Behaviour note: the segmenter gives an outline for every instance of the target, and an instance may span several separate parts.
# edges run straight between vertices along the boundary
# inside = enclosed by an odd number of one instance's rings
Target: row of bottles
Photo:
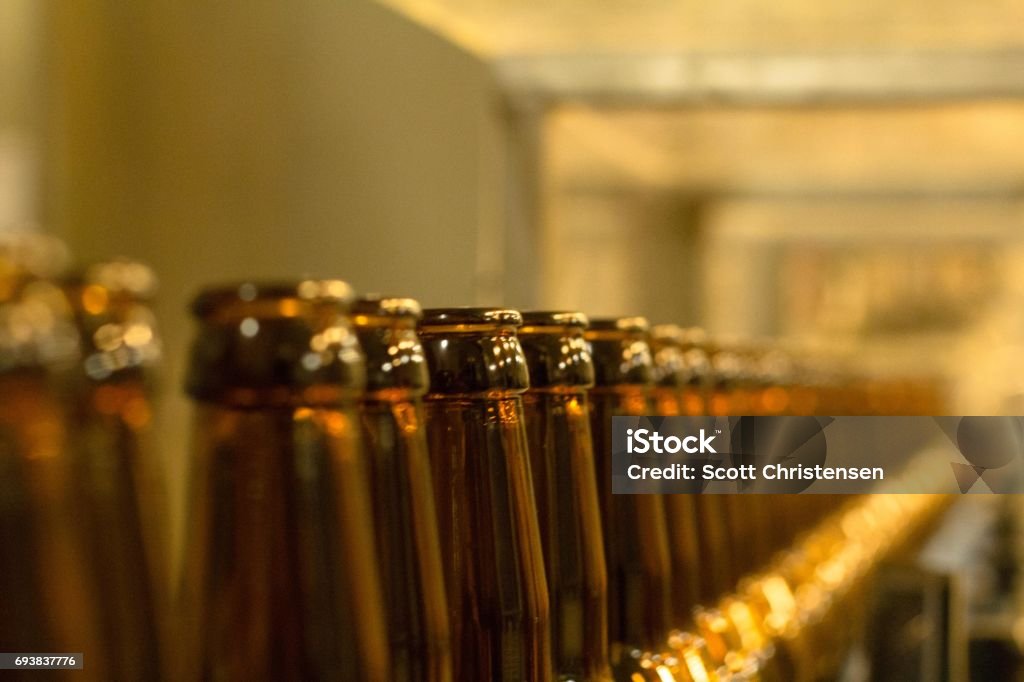
[[[186,387],[195,404],[183,567],[179,576],[169,576],[162,480],[146,441],[153,413],[150,391],[161,347],[147,302],[155,285],[151,271],[131,261],[110,261],[67,277],[54,266],[60,246],[40,236],[0,240],[0,538],[20,550],[0,560],[0,586],[10,598],[0,619],[0,651],[85,651],[87,679],[191,679],[532,680],[703,679],[693,671],[741,676],[780,636],[762,624],[770,616],[732,594],[746,577],[766,569],[795,538],[837,509],[838,500],[827,496],[611,495],[610,425],[613,415],[813,414],[864,401],[864,382],[812,380],[791,357],[772,347],[739,346],[670,325],[650,328],[643,318],[588,319],[580,313],[464,308],[422,310],[413,299],[356,295],[340,280],[249,283],[205,289],[192,304],[197,327]],[[744,629],[740,659],[711,635],[718,620],[697,604],[723,604],[725,614],[746,614],[758,627]]]
[[[759,571],[745,577],[726,596],[695,609],[687,631],[673,631],[657,651],[636,654],[644,673],[641,679],[721,682],[737,680],[816,682],[841,678],[847,655],[863,639],[868,604],[877,567],[918,540],[920,532],[954,499],[946,495],[913,495],[879,494],[855,497],[829,513]]]
[[[66,276],[60,274],[67,255],[58,241],[40,236],[0,233],[0,538],[5,548],[0,561],[0,589],[4,595],[0,625],[0,650],[11,652],[86,652],[85,680],[144,679],[162,668],[158,646],[166,632],[169,598],[164,577],[166,539],[162,534],[160,473],[143,450],[152,415],[148,371],[159,359],[161,350],[147,303],[153,276],[147,267],[125,261],[108,261]]]

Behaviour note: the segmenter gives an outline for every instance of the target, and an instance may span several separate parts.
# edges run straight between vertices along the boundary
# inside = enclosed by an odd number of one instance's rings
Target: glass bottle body
[[[5,651],[81,651],[93,661],[84,671],[74,671],[75,675],[91,680],[109,679],[109,669],[101,652],[105,651],[100,622],[100,606],[93,591],[83,525],[80,521],[73,455],[66,430],[67,418],[59,395],[46,371],[36,368],[0,372],[0,497],[0,540],[7,549],[0,554],[0,588],[5,596],[0,621],[0,647]],[[25,679],[31,679],[36,672],[24,672]],[[16,680],[20,673],[7,671]]]
[[[357,402],[365,385],[365,363],[346,314],[350,288],[339,280],[308,280],[300,282],[245,284],[206,290],[192,304],[201,326],[192,350],[187,389],[196,402],[194,443],[182,583],[176,679],[253,680],[390,679],[380,584]]]
[[[413,299],[366,296],[357,299],[351,310],[354,327],[366,358],[367,386],[360,403],[364,447],[368,458],[375,537],[379,552],[384,603],[387,614],[389,650],[393,680],[448,682],[453,676],[449,623],[422,399],[430,383],[423,348],[416,333],[416,324],[422,315],[420,305]]]
[[[108,383],[87,385],[78,397],[80,401],[75,410],[74,430],[77,449],[74,476],[83,503],[81,513],[92,577],[91,589],[104,606],[100,614],[104,643],[104,655],[115,679],[158,679],[162,670],[160,657],[157,596],[155,590],[163,588],[152,560],[158,560],[156,545],[148,543],[142,520],[154,521],[154,511],[148,506],[159,504],[160,497],[155,497],[153,467],[155,463],[146,459],[142,441],[152,413],[147,392],[140,374],[133,374]],[[155,532],[147,538],[156,541]]]
[[[552,669],[550,645],[549,600],[519,395],[484,399],[426,400],[429,441],[442,552],[444,559],[453,640],[458,643],[455,652],[455,679],[550,680]]]
[[[246,409],[206,404],[198,407],[190,500],[190,542],[186,555],[186,633],[194,639],[196,658],[189,679],[334,679],[340,674],[357,679],[387,679],[382,615],[366,496],[365,473],[358,443],[359,425],[351,410],[315,407]]]
[[[444,580],[422,406],[419,401],[396,394],[390,400],[365,399],[360,406],[369,467],[375,535],[380,559],[382,588],[387,615],[389,647],[393,680],[443,681],[452,679],[451,645]]]
[[[530,387],[523,397],[535,497],[537,504],[552,612],[552,644],[555,673],[560,680],[611,680],[607,625],[607,572],[586,391],[594,385],[594,365],[583,333],[589,322],[581,313],[566,311],[533,311],[524,313],[524,325],[518,332],[528,364]]]
[[[101,615],[103,606],[93,591],[94,566],[90,563],[77,466],[78,462],[68,405],[71,371],[80,357],[79,338],[65,293],[47,277],[60,271],[50,247],[63,250],[59,243],[37,235],[0,232],[0,541],[4,546],[0,562],[0,650],[10,652],[81,652],[94,662],[82,671],[51,673],[55,678],[74,677],[89,680],[110,679]],[[35,679],[37,672],[6,671],[11,679]]]
[[[526,359],[516,331],[523,323],[518,311],[479,308],[427,309],[418,329],[430,375],[430,391],[425,397],[428,439],[454,649],[455,680],[549,680],[552,676],[550,605],[523,415],[522,395],[530,385]]]
[[[647,388],[642,386],[619,386],[609,390],[598,388],[591,391],[591,428],[597,465],[598,488],[602,509],[608,578],[609,638],[612,644],[613,666],[623,655],[623,644],[653,649],[659,646],[671,627],[670,585],[671,564],[665,506],[662,495],[612,495],[611,490],[611,417],[623,415],[644,415],[647,411]]]
[[[590,391],[591,429],[597,466],[597,479],[602,515],[609,586],[609,634],[612,662],[617,674],[626,673],[635,662],[630,655],[630,647],[639,647],[643,650],[659,650],[671,626],[671,561],[666,514],[663,495],[612,495],[612,417],[617,416],[645,416],[652,408],[650,392],[654,379],[654,367],[648,339],[649,326],[645,318],[612,318],[592,321],[585,334],[595,368],[595,387]]]
[[[155,281],[152,271],[141,263],[120,259],[97,263],[65,281],[63,287],[71,305],[79,332],[83,361],[73,389],[71,410],[76,456],[75,478],[81,493],[83,523],[86,529],[90,564],[93,568],[93,589],[104,606],[101,617],[106,646],[104,654],[116,679],[158,678],[161,672],[160,639],[169,625],[168,533],[164,523],[168,513],[160,468],[148,438],[153,412],[150,395],[153,370],[160,359],[160,343],[153,314],[147,302]]]
[[[656,415],[673,417],[704,416],[704,386],[708,368],[707,353],[696,343],[704,337],[700,330],[686,330],[674,325],[658,325],[651,330],[651,346],[653,358],[655,384],[651,392]],[[672,567],[672,621],[677,625],[691,621],[693,608],[701,602],[702,594],[715,590],[707,585],[715,580],[712,572],[716,569],[701,550],[701,533],[715,532],[698,522],[699,516],[703,516],[705,522],[722,523],[721,519],[707,519],[709,513],[698,514],[710,496],[687,494],[671,494],[664,496]]]
[[[607,574],[589,419],[589,408],[585,390],[531,390],[523,397],[533,478],[541,529],[547,577],[551,598],[553,655],[556,672],[564,679],[610,680],[607,616]]]

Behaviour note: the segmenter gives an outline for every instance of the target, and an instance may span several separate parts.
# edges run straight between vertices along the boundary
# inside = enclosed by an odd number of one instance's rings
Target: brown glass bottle
[[[181,679],[253,680],[390,679],[378,566],[370,520],[370,507],[356,402],[365,383],[363,356],[344,312],[350,299],[349,287],[337,280],[309,280],[298,283],[246,284],[205,290],[192,305],[200,328],[192,350],[187,392],[198,402],[182,592]]]
[[[767,417],[783,415],[798,415],[793,409],[801,405],[794,377],[793,363],[789,355],[776,346],[761,343],[748,345],[743,354],[750,369],[747,373],[751,398],[748,402],[747,415]],[[750,570],[762,570],[776,553],[790,545],[798,534],[798,529],[790,525],[789,521],[803,503],[803,495],[766,493],[752,496],[747,504],[753,528],[747,532],[754,537],[748,546],[753,553]]]
[[[72,396],[72,424],[76,451],[75,479],[81,496],[81,520],[86,531],[93,592],[104,606],[100,612],[106,658],[114,679],[159,679],[162,671],[159,656],[159,615],[167,613],[166,533],[162,524],[167,512],[158,463],[144,445],[153,415],[150,396],[153,370],[161,355],[153,315],[146,302],[156,283],[151,269],[139,263],[120,260],[95,264],[64,284],[81,335],[82,370]]]
[[[735,577],[728,498],[723,495],[668,495],[666,501],[673,565],[673,613],[676,624],[689,620],[694,597],[701,603],[711,603],[733,586]],[[702,329],[682,329],[674,325],[658,325],[652,329],[651,339],[655,368],[655,401],[658,415],[716,416],[715,404],[721,404],[716,390],[721,388],[721,378],[712,368],[708,352],[713,346]]]
[[[367,388],[360,405],[364,439],[370,473],[374,528],[380,559],[383,594],[387,617],[390,660],[393,680],[441,682],[453,679],[447,606],[426,437],[422,399],[429,386],[426,360],[415,328],[422,312],[418,303],[412,299],[364,297],[357,300],[352,309],[352,320],[367,362]]]
[[[588,389],[594,385],[594,368],[583,333],[589,321],[582,314],[565,312],[526,312],[519,336],[530,372],[530,388],[523,397],[534,485],[550,595],[554,668],[559,680],[611,681],[607,637],[607,576],[589,418]]]
[[[110,679],[99,622],[100,604],[93,593],[75,482],[74,455],[65,407],[68,384],[79,355],[78,338],[69,304],[58,284],[40,276],[58,271],[51,259],[53,240],[30,234],[0,234],[0,544],[4,549],[0,553],[0,652],[82,652],[89,662],[84,670],[68,672],[67,677],[95,680]],[[38,671],[5,671],[5,679],[36,679]],[[62,673],[49,673],[63,680]]]
[[[688,340],[688,332],[675,325],[657,325],[651,329],[650,341],[654,362],[654,382],[653,395],[656,414],[660,416],[703,416],[703,394],[708,368],[706,355]],[[703,594],[713,593],[716,588],[705,586],[702,594],[702,582],[709,582],[712,567],[708,566],[700,550],[699,507],[715,506],[710,495],[671,494],[665,496],[665,502],[672,568],[672,620],[676,625],[690,621],[692,610],[700,601]]]
[[[710,364],[708,356],[701,343],[705,336],[701,329],[687,329],[671,324],[655,325],[651,330],[651,348],[654,361],[654,385],[653,394],[657,415],[668,415],[702,416],[707,414],[706,397],[710,375]]]
[[[517,311],[470,308],[426,310],[419,329],[430,371],[430,390],[426,397],[427,427],[453,640],[455,680],[548,680],[552,675],[548,592],[520,397],[529,385],[527,366],[516,332],[523,320]]]
[[[616,415],[646,415],[649,411],[649,399],[653,381],[653,363],[647,338],[649,326],[644,318],[594,319],[585,335],[590,345],[595,368],[596,385],[591,391],[591,428],[597,465],[597,477],[602,513],[609,585],[609,632],[613,667],[624,660],[629,645],[653,650],[660,646],[670,627],[670,557],[664,503],[661,495],[611,495],[611,418]]]
[[[748,377],[743,357],[738,351],[736,342],[732,340],[715,340],[709,341],[708,352],[711,369],[707,407],[709,416],[740,416],[748,414],[748,407],[746,400],[748,392],[745,387]]]
[[[715,510],[708,512],[725,521],[727,541],[723,547],[720,541],[708,538],[707,549],[714,554],[714,564],[724,566],[723,570],[716,572],[717,586],[710,598],[717,598],[735,587],[740,577],[757,568],[764,549],[766,537],[761,530],[762,521],[766,521],[763,514],[762,495],[737,493],[708,496]],[[711,367],[708,409],[711,415],[722,417],[751,416],[755,398],[759,389],[753,381],[754,375],[749,355],[735,339],[716,338],[709,341],[708,346]],[[734,486],[749,486],[749,483],[737,482]]]

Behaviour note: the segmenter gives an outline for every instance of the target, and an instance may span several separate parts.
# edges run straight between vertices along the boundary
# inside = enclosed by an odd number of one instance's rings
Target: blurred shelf
[[[897,10],[885,2],[820,4],[795,0],[773,3],[745,0],[707,4],[661,0],[643,0],[626,4],[575,0],[553,3],[534,0],[509,4],[494,0],[380,0],[384,3],[494,66],[507,92],[527,98],[684,102],[723,100],[766,102],[800,102],[829,100],[971,98],[1024,94],[1024,11],[1018,2],[964,3],[953,0],[901,3]]]

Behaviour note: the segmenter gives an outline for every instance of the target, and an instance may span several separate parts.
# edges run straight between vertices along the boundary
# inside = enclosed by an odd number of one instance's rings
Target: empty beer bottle
[[[713,563],[726,567],[724,571],[715,573],[719,583],[711,598],[721,597],[725,591],[733,588],[741,576],[759,567],[770,540],[763,526],[771,520],[765,512],[764,496],[751,494],[752,482],[734,482],[736,493],[718,495],[706,502],[715,510],[708,510],[708,514],[724,521],[729,541],[724,547],[713,541],[707,543],[708,551],[712,552]],[[711,415],[734,417],[749,416],[756,407],[755,400],[762,388],[756,383],[751,353],[734,338],[718,338],[709,340],[708,349],[711,365],[708,410]],[[732,455],[734,465],[743,464],[738,455]],[[747,490],[747,494],[740,494],[740,489]]]
[[[189,520],[183,588],[182,679],[255,680],[390,679],[379,580],[356,402],[365,383],[363,358],[345,311],[350,300],[350,287],[338,280],[308,280],[290,283],[229,286],[205,290],[193,304],[200,328],[192,350],[187,386],[196,406],[196,440],[187,513]]]
[[[60,287],[46,276],[59,273],[64,247],[50,238],[28,233],[0,233],[0,543],[4,548],[0,555],[0,650],[7,652],[81,652],[89,660],[84,669],[74,671],[73,676],[91,680],[112,679],[102,642],[99,614],[101,607],[92,588],[75,481],[74,455],[65,404],[72,371],[79,358],[78,337],[69,303]],[[38,671],[6,672],[13,679],[34,679]]]
[[[75,315],[81,339],[83,369],[75,385],[71,409],[76,455],[75,480],[80,492],[82,522],[86,532],[93,593],[104,606],[100,613],[105,649],[102,654],[109,663],[112,677],[119,679],[158,679],[161,673],[158,642],[159,619],[166,615],[167,577],[162,571],[167,564],[166,548],[167,536],[161,523],[166,516],[158,463],[144,445],[152,418],[150,374],[161,356],[154,317],[147,303],[156,282],[152,271],[141,263],[119,260],[96,264],[66,281],[64,286]]]
[[[652,359],[647,339],[649,325],[642,317],[593,320],[585,335],[590,345],[595,368],[596,385],[591,391],[591,424],[597,468],[598,491],[601,503],[609,585],[609,633],[613,666],[623,662],[630,645],[652,650],[660,645],[670,626],[670,560],[664,503],[661,495],[611,495],[611,418],[616,415],[645,415],[649,410],[649,397],[653,379]]]
[[[396,680],[441,682],[453,679],[448,618],[422,402],[429,384],[426,361],[415,327],[422,314],[418,302],[408,298],[363,297],[355,301],[351,317],[367,362],[367,388],[360,405],[364,439],[370,474],[374,527],[380,561],[392,676]]]
[[[698,581],[701,603],[711,603],[733,588],[740,574],[736,567],[734,556],[736,552],[734,545],[736,541],[731,532],[730,515],[731,507],[729,495],[717,494],[700,495],[695,505],[696,523],[698,530],[698,549],[702,568]]]
[[[550,595],[554,668],[559,680],[611,680],[607,639],[607,577],[590,428],[587,391],[594,384],[594,369],[583,333],[589,321],[582,314],[566,312],[526,312],[519,334],[530,372],[530,388],[523,397],[533,477]]]
[[[710,374],[710,363],[702,342],[706,337],[701,329],[685,329],[675,324],[655,325],[651,331],[651,348],[654,360],[655,374],[654,399],[657,414],[666,416],[673,415],[701,416],[706,414],[706,396]]]
[[[707,407],[709,415],[720,416],[739,416],[748,414],[748,406],[746,402],[748,395],[749,366],[740,352],[738,341],[733,338],[716,338],[708,341],[707,350],[711,369]]]
[[[735,570],[733,557],[728,498],[720,495],[668,495],[666,501],[673,569],[672,601],[674,621],[678,623],[690,619],[690,611],[697,602],[710,603],[734,586]],[[723,382],[710,365],[708,349],[714,347],[702,329],[682,329],[674,325],[660,325],[652,329],[651,339],[655,368],[655,398],[658,414],[668,416],[690,416],[717,415],[715,390]]]
[[[703,386],[707,373],[707,359],[702,350],[696,349],[688,339],[686,331],[675,325],[657,325],[651,329],[651,346],[654,362],[654,383],[653,394],[656,415],[665,416],[699,416],[703,414]],[[711,581],[710,567],[700,552],[700,529],[698,525],[698,507],[716,504],[708,501],[712,497],[687,494],[672,494],[665,497],[666,513],[672,569],[672,621],[677,624],[689,621],[691,612],[701,599],[701,583]],[[705,593],[712,593],[715,587],[705,587]]]
[[[471,308],[426,310],[419,329],[430,371],[430,390],[425,399],[429,445],[453,638],[455,678],[459,680],[549,680],[552,673],[549,622],[549,599],[523,419],[521,395],[530,386],[525,357],[516,333],[523,319],[517,311]]]

